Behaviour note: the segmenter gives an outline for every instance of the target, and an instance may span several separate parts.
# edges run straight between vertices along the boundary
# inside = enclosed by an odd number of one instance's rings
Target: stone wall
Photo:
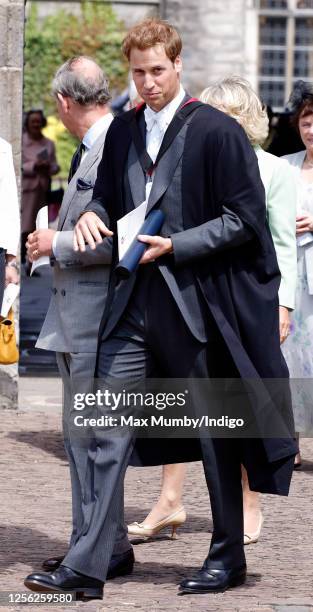
[[[22,112],[23,72],[23,43],[24,21],[24,0],[0,0],[0,136],[9,141],[13,147],[15,167],[19,186],[20,184],[21,148]],[[17,365],[6,367],[0,365],[0,407],[17,407]],[[18,313],[18,303],[16,310]]]
[[[1,106],[0,119],[0,135],[12,143],[16,165],[16,170],[20,172],[21,133],[22,109],[22,89],[23,67],[23,47],[24,25],[24,0],[0,0],[0,101]]]
[[[250,35],[256,16],[252,1],[246,0],[177,0],[165,0],[163,7],[165,17],[179,28],[184,43],[183,52],[184,67],[183,82],[190,92],[195,95],[199,94],[203,88],[216,80],[231,74],[235,74],[252,78],[253,84],[255,84],[256,74],[256,48],[257,40],[255,34]]]

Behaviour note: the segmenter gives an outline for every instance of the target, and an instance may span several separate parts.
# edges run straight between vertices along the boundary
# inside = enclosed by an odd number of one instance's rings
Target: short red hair
[[[130,59],[131,49],[136,48],[140,50],[144,50],[155,46],[159,44],[163,45],[167,56],[173,63],[179,54],[180,55],[182,47],[182,42],[180,36],[175,28],[165,21],[157,18],[151,18],[141,22],[131,28],[125,38],[122,44],[122,50],[127,59]]]

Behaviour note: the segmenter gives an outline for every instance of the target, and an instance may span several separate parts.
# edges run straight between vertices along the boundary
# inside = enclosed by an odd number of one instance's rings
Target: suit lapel
[[[175,171],[184,151],[185,137],[185,124],[183,124],[179,133],[165,153],[161,158],[157,166],[153,180],[153,184],[148,202],[147,215],[167,190],[172,180]]]
[[[153,180],[153,184],[148,202],[147,213],[151,210],[166,191],[171,181],[176,168],[183,153],[184,145],[184,137],[185,129],[187,112],[191,113],[195,106],[188,108],[184,114],[180,113],[181,110],[191,98],[187,93],[179,106],[174,117],[165,133],[155,164],[155,174]],[[130,151],[128,170],[129,181],[132,195],[135,207],[143,201],[145,177],[143,169],[143,163],[142,152],[145,151],[145,127],[144,116],[141,108],[139,118],[133,117],[133,121],[137,121],[138,131],[141,132],[132,144]]]
[[[78,168],[76,172],[73,176],[67,188],[61,207],[58,225],[58,230],[61,230],[65,221],[70,205],[73,199],[77,194],[77,178],[84,178],[89,171],[97,160],[100,152],[103,146],[107,131],[105,130],[98,138]]]
[[[138,158],[135,147],[133,141],[129,149],[128,163],[128,176],[132,197],[135,208],[139,205],[144,201],[145,197],[145,177]]]
[[[165,133],[156,161],[156,167],[153,184],[148,202],[147,215],[164,194],[168,188],[172,180],[175,171],[184,151],[185,137],[186,132],[189,122],[178,113],[191,98],[187,93]],[[191,112],[195,107],[187,109]]]
[[[156,161],[156,166],[160,160],[175,138],[176,134],[180,131],[182,124],[182,119],[179,114],[179,112],[186,104],[191,98],[189,94],[186,94],[178,108],[173,118],[166,131],[163,139],[161,145]]]

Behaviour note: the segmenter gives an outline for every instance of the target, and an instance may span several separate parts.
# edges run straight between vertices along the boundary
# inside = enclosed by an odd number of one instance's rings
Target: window
[[[287,4],[287,0],[260,0],[260,8],[263,9],[284,9],[288,8]]]
[[[267,81],[261,81],[259,84],[259,94],[262,100],[268,104],[273,108],[283,108],[285,101],[285,87],[283,82]]]
[[[313,0],[258,0],[257,5],[259,12],[259,93],[265,103],[270,105],[275,110],[282,110],[285,106],[295,81],[299,79],[313,81]]]
[[[296,4],[297,4],[297,9],[312,9],[313,11],[313,0],[298,0]]]
[[[286,61],[285,57],[286,55],[284,50],[264,50],[262,54],[262,62],[260,68],[260,74],[263,76],[279,76],[284,77],[285,73],[285,65]]]
[[[282,17],[260,17],[260,45],[286,45],[286,18]]]
[[[313,17],[309,18],[299,18],[295,20],[295,46],[313,46]]]

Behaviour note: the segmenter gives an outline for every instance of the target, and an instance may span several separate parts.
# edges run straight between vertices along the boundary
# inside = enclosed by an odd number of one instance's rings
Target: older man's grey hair
[[[99,105],[101,106],[106,104],[110,98],[108,85],[108,81],[101,67],[91,58],[87,56],[78,56],[70,59],[63,64],[58,70],[54,78],[52,85],[52,92],[55,97],[59,93],[74,100],[77,103],[83,106]]]

